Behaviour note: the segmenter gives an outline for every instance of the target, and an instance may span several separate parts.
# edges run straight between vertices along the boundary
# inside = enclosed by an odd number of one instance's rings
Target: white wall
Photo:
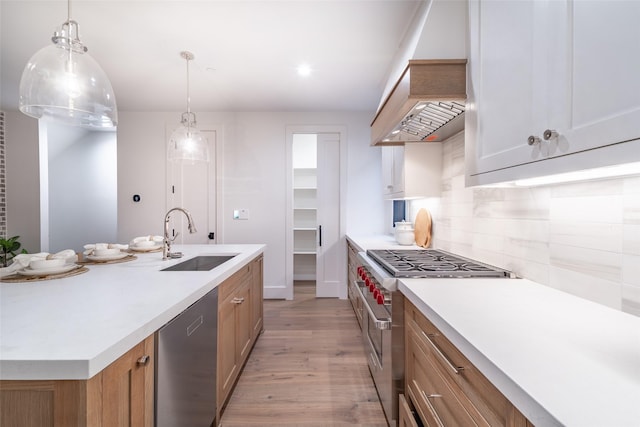
[[[433,200],[411,202],[410,218],[414,218],[420,206],[427,203],[434,212],[434,247],[446,250],[514,271],[520,276],[640,317],[640,177],[624,178],[529,188],[464,188],[464,136],[461,134],[444,143],[443,156],[442,197],[434,207]]]
[[[116,133],[109,131],[94,131],[42,121],[40,125],[46,136],[46,143],[48,154],[48,176],[41,180],[41,188],[48,188],[48,215],[41,216],[41,231],[48,229],[48,235],[43,237],[42,251],[55,252],[68,248],[80,252],[86,243],[115,242],[117,231],[117,148]]]
[[[23,248],[32,253],[40,251],[40,233],[39,168],[38,121],[16,111],[5,111],[6,184],[7,224],[7,236],[19,235]]]

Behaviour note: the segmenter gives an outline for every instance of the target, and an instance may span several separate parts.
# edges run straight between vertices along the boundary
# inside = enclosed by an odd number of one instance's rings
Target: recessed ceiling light
[[[297,72],[299,76],[306,77],[310,75],[312,70],[311,71],[311,67],[307,64],[302,64],[297,67]]]

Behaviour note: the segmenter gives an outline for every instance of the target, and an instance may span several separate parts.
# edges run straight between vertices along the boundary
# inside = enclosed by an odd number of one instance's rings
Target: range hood
[[[371,145],[401,145],[406,142],[433,141],[442,141],[464,129],[464,115],[466,95],[466,59],[454,59],[450,60],[410,60],[400,78],[380,108],[371,125]]]

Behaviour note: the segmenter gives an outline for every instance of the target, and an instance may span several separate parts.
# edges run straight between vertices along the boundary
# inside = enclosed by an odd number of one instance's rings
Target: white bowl
[[[415,240],[415,236],[414,231],[413,229],[409,230],[396,230],[394,234],[395,235],[395,239],[399,245],[411,245],[413,244]]]
[[[33,270],[51,269],[64,266],[66,264],[66,260],[63,258],[58,258],[54,259],[34,259],[29,262],[29,267]]]
[[[97,248],[93,250],[93,255],[99,257],[112,256],[120,254],[121,250],[118,248],[113,248],[99,249]]]
[[[122,244],[113,243],[112,245],[111,242],[108,246],[109,249],[115,249],[126,250],[130,247],[128,245]]]
[[[138,248],[148,248],[153,247],[157,245],[157,243],[151,240],[142,240],[144,241],[139,241],[134,244],[135,247]]]

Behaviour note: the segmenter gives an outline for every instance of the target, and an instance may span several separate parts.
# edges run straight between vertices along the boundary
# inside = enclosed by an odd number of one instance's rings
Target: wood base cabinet
[[[399,421],[398,423],[399,427],[418,427],[419,425],[414,414],[405,398],[405,397],[402,393],[399,397]]]
[[[529,427],[533,426],[492,383],[423,315],[409,301],[405,301],[405,340],[406,344],[405,361],[406,376],[405,393],[408,399],[405,403],[409,412],[413,407],[424,425],[489,426]]]
[[[263,286],[263,256],[260,255],[220,285],[219,290],[218,323],[217,402],[217,419],[219,419],[243,367],[254,344],[262,330],[263,320],[263,302],[262,298]]]
[[[119,427],[152,427],[154,410],[154,336],[152,335],[136,346],[89,380],[40,380],[18,381],[8,380],[0,381],[0,426],[5,427],[86,427],[114,426]]]

